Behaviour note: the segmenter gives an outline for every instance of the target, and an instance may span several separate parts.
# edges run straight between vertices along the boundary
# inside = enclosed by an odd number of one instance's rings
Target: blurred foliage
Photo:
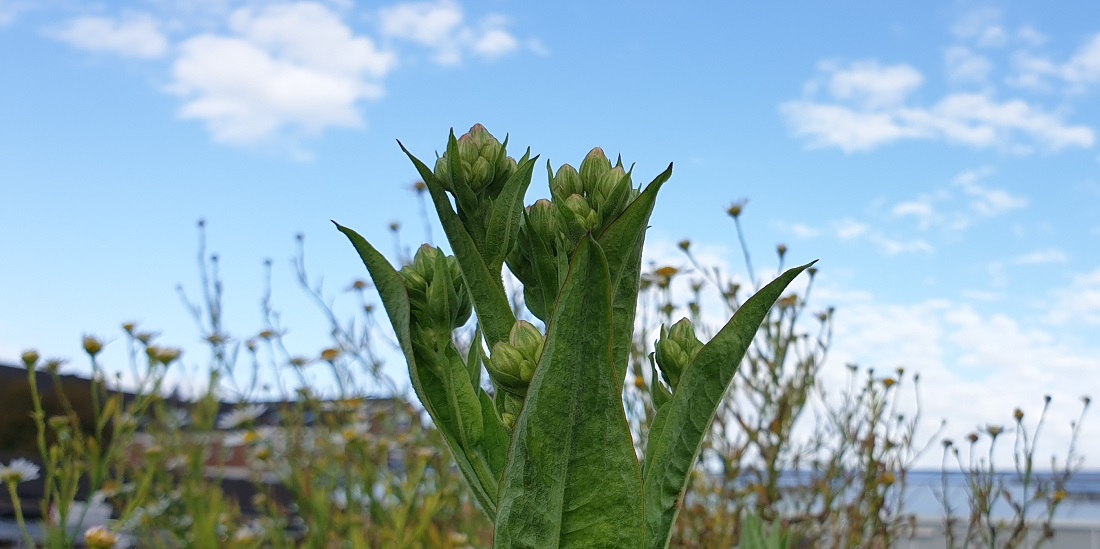
[[[333,338],[322,349],[292,351],[271,294],[269,261],[261,330],[241,338],[226,330],[217,257],[206,253],[204,232],[200,230],[200,298],[184,298],[211,352],[208,363],[158,343],[156,336],[128,322],[121,331],[134,378],[125,385],[102,374],[100,339],[84,338],[94,377],[78,383],[59,377],[57,361],[31,361],[30,368],[41,373],[0,386],[0,450],[39,454],[48,488],[42,506],[55,512],[43,545],[61,548],[88,541],[128,539],[141,547],[342,547],[461,548],[491,546],[491,528],[448,455],[443,438],[382,372],[381,348],[394,343],[378,329],[368,282],[356,281],[347,290],[357,304],[351,318],[339,319],[321,285],[307,278],[302,238],[294,267],[300,285],[316,305]],[[885,372],[849,366],[848,383],[835,394],[821,385],[821,371],[830,347],[834,310],[811,308],[811,284],[788,294],[770,313],[719,411],[684,499],[672,547],[707,548],[744,547],[888,547],[912,533],[913,518],[903,506],[913,460],[938,440],[939,430],[921,420],[919,375],[897,368]],[[1017,411],[1012,475],[1026,487],[1023,494],[1009,493],[993,467],[993,445],[1009,433],[987,425],[964,445],[944,440],[944,472],[955,468],[968,478],[967,509],[954,509],[943,497],[949,547],[1018,547],[1035,527],[1046,537],[1069,478],[1082,464],[1073,447],[1056,469],[1055,481],[1041,480],[1034,470],[1034,447],[1044,420],[1028,431]],[[644,276],[625,404],[636,441],[642,441],[664,383],[654,372],[651,354],[662,324],[670,327],[680,315],[690,318],[704,341],[716,331],[710,319],[732,315],[757,281],[740,224],[744,204],[729,209],[745,254],[746,277],[735,277],[694,257],[691,242],[682,241],[683,265],[653,265]],[[90,531],[78,506],[78,486],[89,486],[95,500],[110,504],[114,517],[105,527]],[[185,401],[175,397],[168,380],[177,374],[193,380],[195,368],[205,373],[204,388]],[[283,398],[252,409],[266,385],[272,385]],[[1013,519],[997,520],[992,507],[1005,499]],[[47,376],[65,391],[37,391]],[[777,273],[782,270],[787,246],[777,247]],[[409,260],[398,239],[393,226],[398,257]],[[983,455],[979,440],[990,444]]]

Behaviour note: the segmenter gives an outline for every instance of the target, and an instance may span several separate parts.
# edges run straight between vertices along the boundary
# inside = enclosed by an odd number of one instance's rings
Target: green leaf
[[[482,366],[481,331],[479,324],[475,328],[475,332],[471,340],[466,361],[466,365],[470,378],[471,383],[473,387],[480,387],[481,380]]]
[[[502,480],[494,548],[498,549],[595,548],[639,548],[642,542],[641,476],[611,362],[611,301],[609,273],[603,251],[588,235],[579,243],[548,329],[546,345],[529,388],[526,402],[514,427],[513,442]]]
[[[772,306],[796,276],[814,263],[810,263],[787,271],[746,301],[724,327],[702,349],[685,369],[671,400],[658,411],[651,426],[643,470],[644,482],[646,543],[647,549],[663,549],[667,546],[689,476],[699,452],[704,437],[743,357]]]
[[[457,423],[460,440],[463,448],[474,449],[480,443],[484,433],[484,425],[480,401],[477,394],[480,389],[473,386],[465,365],[453,344],[449,344],[435,357],[442,369],[438,374],[443,382],[443,394],[447,400],[447,407],[452,411]]]
[[[467,216],[477,211],[477,196],[466,184],[466,175],[462,171],[461,160],[457,148],[457,142],[453,127],[450,132],[445,156],[448,166],[458,210]]]
[[[406,290],[401,276],[384,257],[359,234],[334,222],[337,228],[349,238],[368,270],[384,305],[408,365],[411,381],[415,392],[434,422],[438,426],[460,469],[472,488],[475,496],[485,513],[491,518],[496,517],[499,473],[492,474],[493,464],[501,462],[507,450],[507,443],[500,444],[500,432],[503,428],[493,414],[491,403],[486,411],[485,400],[479,393],[483,429],[482,442],[475,447],[462,446],[463,437],[459,432],[461,421],[450,406],[443,379],[436,373],[418,363],[414,351],[411,330],[411,308]],[[491,417],[494,421],[485,421],[485,416]]]
[[[519,231],[520,221],[523,210],[523,200],[531,182],[533,169],[538,157],[528,159],[526,154],[523,162],[518,165],[505,184],[501,192],[492,203],[483,250],[491,256],[485,259],[490,270],[498,271],[502,268],[504,260],[514,242]]]
[[[559,269],[556,259],[543,241],[532,234],[529,240],[530,247],[529,252],[531,260],[531,270],[535,278],[535,284],[524,284],[524,293],[525,303],[530,311],[539,319],[548,322],[560,287],[559,280]],[[525,223],[529,223],[528,213],[524,210]]]
[[[455,212],[445,191],[427,166],[408,151],[399,140],[398,144],[414,164],[427,186],[444,230],[460,268],[486,339],[490,348],[497,342],[506,340],[516,319],[507,298],[500,272],[492,273],[488,268],[470,235]]]
[[[606,254],[611,275],[613,302],[613,358],[620,392],[624,385],[632,342],[640,280],[642,252],[646,229],[655,204],[657,194],[663,185],[672,176],[672,163],[667,169],[656,177],[645,189],[598,237],[599,244]]]

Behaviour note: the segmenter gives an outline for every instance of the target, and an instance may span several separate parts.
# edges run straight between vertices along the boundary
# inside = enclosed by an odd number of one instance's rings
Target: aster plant
[[[358,252],[375,283],[404,354],[416,394],[442,434],[482,509],[495,526],[494,546],[498,549],[608,547],[665,548],[703,439],[740,362],[767,313],[790,282],[810,265],[790,269],[746,301],[710,342],[700,342],[687,319],[663,331],[656,345],[653,386],[661,393],[641,461],[635,449],[622,402],[633,333],[645,233],[659,191],[672,174],[672,165],[643,188],[633,186],[632,171],[619,160],[613,165],[600,148],[593,149],[576,168],[563,164],[555,172],[547,162],[550,198],[523,205],[537,159],[527,151],[518,161],[480,124],[457,140],[452,130],[445,152],[431,168],[403,148],[425,183],[454,255],[424,244],[410,263],[396,270],[363,236],[337,224]],[[501,276],[505,265],[522,284],[527,317],[513,311]],[[476,312],[476,331],[468,352],[460,352],[453,334],[468,323]]]

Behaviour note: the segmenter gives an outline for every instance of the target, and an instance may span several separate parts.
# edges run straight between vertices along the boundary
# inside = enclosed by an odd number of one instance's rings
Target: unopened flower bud
[[[563,209],[559,210],[572,221],[566,224],[578,227],[581,231],[586,232],[591,231],[597,228],[599,223],[599,219],[596,212],[581,195],[573,194],[566,199]],[[575,235],[579,238],[580,235]]]
[[[452,178],[446,157],[442,157],[437,160],[433,170],[435,178],[446,191],[454,193]]]
[[[661,336],[655,346],[655,357],[657,363],[673,390],[678,386],[681,375],[704,345],[696,336],[693,328],[688,318],[683,318],[670,328],[661,327]]]
[[[590,191],[594,189],[601,176],[608,171],[612,169],[612,165],[601,148],[597,147],[591,150],[580,165],[579,174],[585,190]]]
[[[467,181],[471,189],[475,192],[481,191],[492,182],[494,174],[493,167],[488,160],[482,157],[478,157],[472,164],[469,164],[467,175]],[[468,165],[464,163],[464,166]]]
[[[525,395],[528,386],[533,375],[534,365],[521,351],[509,343],[505,342],[497,342],[493,347],[489,358],[486,363],[486,367],[492,378],[502,389],[510,393],[521,397]]]
[[[550,200],[543,199],[539,199],[527,209],[529,228],[535,236],[546,244],[552,244],[559,230],[554,205]]]
[[[584,189],[579,173],[575,168],[568,164],[563,164],[558,170],[550,184],[553,194],[563,197],[563,198],[575,194],[583,195]]]
[[[28,369],[34,369],[40,357],[39,353],[35,350],[31,349],[24,352],[21,357],[24,364]]]
[[[608,223],[623,211],[631,199],[631,192],[633,188],[630,176],[620,165],[602,174],[589,196],[590,205],[600,213],[602,223]]]
[[[84,336],[83,341],[83,348],[89,356],[94,357],[100,353],[103,347],[103,342],[92,336]]]
[[[529,322],[524,320],[520,320],[514,324],[510,332],[509,342],[522,353],[524,357],[533,363],[537,363],[542,354],[544,339],[539,329]]]

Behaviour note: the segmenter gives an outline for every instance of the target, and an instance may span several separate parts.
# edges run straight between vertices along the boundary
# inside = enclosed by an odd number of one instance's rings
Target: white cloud
[[[1027,198],[1014,194],[1002,189],[997,189],[982,185],[980,181],[993,173],[991,167],[963,172],[954,179],[953,184],[962,189],[963,193],[970,198],[970,207],[973,212],[982,217],[995,217],[1013,210],[1026,208],[1029,204]]]
[[[1079,49],[1061,68],[1061,75],[1070,85],[1081,87],[1089,86],[1100,82],[1100,34],[1097,34]]]
[[[899,202],[889,211],[894,218],[911,218],[917,220],[919,229],[924,230],[936,227],[956,232],[965,230],[980,220],[992,218],[1028,207],[1029,201],[1026,197],[981,183],[996,172],[989,166],[976,169],[963,171],[954,177],[950,184],[921,195],[914,199]]]
[[[997,47],[1007,45],[1008,35],[1001,23],[1001,12],[993,8],[982,8],[967,13],[958,19],[952,28],[952,33],[960,40],[972,41],[981,47]]]
[[[396,54],[380,50],[369,37],[355,35],[332,10],[318,3],[275,4],[258,9],[242,8],[230,16],[230,36],[203,34],[184,41],[172,69],[171,92],[185,98],[179,116],[204,121],[216,141],[231,144],[248,144],[263,141],[287,131],[313,136],[330,127],[357,127],[363,124],[358,104],[362,101],[382,97],[382,79],[397,66]]]
[[[789,227],[790,232],[797,237],[802,238],[814,238],[820,234],[819,230],[801,223],[797,223]]]
[[[1100,83],[1100,34],[1096,34],[1079,47],[1069,58],[1062,62],[1027,51],[1017,52],[1013,57],[1014,73],[1006,79],[1010,85],[1036,91],[1045,91],[1054,88],[1056,82],[1064,85],[1067,92],[1080,93],[1087,91]]]
[[[1020,265],[1035,265],[1057,263],[1066,263],[1068,259],[1065,253],[1058,249],[1050,248],[1052,249],[1042,250],[1020,255],[1013,258],[1012,263]]]
[[[110,53],[128,57],[147,58],[155,58],[163,56],[168,50],[168,40],[161,30],[159,22],[147,14],[130,14],[118,19],[92,16],[76,18],[65,23],[57,30],[50,32],[52,36],[77,48],[95,52]]]
[[[1035,47],[1041,46],[1050,41],[1048,37],[1042,33],[1030,26],[1025,25],[1019,28],[1016,33],[1016,38],[1028,46]]]
[[[985,314],[969,305],[934,299],[911,303],[891,303],[869,296],[850,298],[824,285],[817,287],[817,299],[836,305],[834,337],[829,359],[822,371],[825,386],[835,388],[845,381],[844,363],[853,363],[875,368],[877,372],[890,372],[900,366],[906,368],[907,374],[920,373],[922,386],[921,401],[928,436],[941,418],[949,421],[944,434],[957,442],[970,431],[987,424],[1012,424],[1012,411],[1017,406],[1025,410],[1025,421],[1035,421],[1045,393],[1054,397],[1038,456],[1064,455],[1069,441],[1069,424],[1081,409],[1077,397],[1090,392],[1094,397],[1100,385],[1082,382],[1095,367],[1095,357],[1100,348],[1073,345],[1058,332],[1048,332],[1000,314]],[[1100,439],[1082,440],[1080,450],[1091,458],[1100,453]],[[938,466],[940,454],[934,449],[924,456],[922,466]],[[1009,455],[997,455],[1001,463],[1011,463]],[[1011,444],[1000,449],[1010,452]]]
[[[855,221],[851,219],[843,219],[833,223],[833,227],[836,237],[842,240],[849,240],[857,238],[864,235],[869,231],[870,227],[866,224]]]
[[[1069,285],[1052,292],[1052,300],[1046,320],[1051,323],[1058,325],[1072,324],[1081,325],[1085,324],[1094,325],[1100,324],[1100,267],[1091,272],[1075,276]]]
[[[821,68],[829,74],[828,88],[831,95],[838,100],[854,101],[868,109],[887,107],[899,104],[923,82],[923,76],[915,69],[906,65],[882,66],[875,61],[863,61],[853,63],[845,68],[839,67],[833,63],[822,63]]]
[[[485,32],[481,37],[476,40],[472,46],[473,51],[487,58],[495,58],[514,50],[518,47],[518,41],[509,33],[501,29],[492,29]]]
[[[407,3],[381,9],[378,14],[381,34],[388,38],[409,41],[434,50],[433,60],[442,65],[456,65],[461,63],[466,53],[472,53],[488,59],[496,58],[518,49],[519,42],[506,28],[508,21],[501,16],[487,16],[476,27],[464,24],[465,16],[461,6],[453,0],[439,0],[435,2]]]
[[[790,102],[781,105],[781,111],[786,117],[796,136],[808,138],[810,147],[817,148],[837,147],[847,153],[869,150],[884,144],[907,138],[921,137],[914,129],[902,127],[891,114],[859,112],[843,106],[808,102]]]
[[[934,247],[929,243],[922,239],[904,240],[898,240],[875,234],[870,236],[871,241],[880,248],[882,252],[889,256],[912,253],[934,253]]]
[[[869,150],[889,143],[907,139],[942,141],[980,148],[997,147],[1015,153],[1030,153],[1033,146],[1050,151],[1073,147],[1091,148],[1095,141],[1094,131],[1090,127],[1068,125],[1058,116],[1019,99],[1002,101],[987,93],[952,93],[928,107],[911,106],[904,101],[920,81],[915,70],[905,65],[882,67],[872,63],[857,63],[846,69],[827,63],[820,67],[824,73],[808,85],[809,95],[803,100],[784,103],[780,107],[795,135],[806,138],[810,146],[820,148],[833,147],[849,152]],[[815,91],[823,87],[828,90],[829,97],[823,101],[815,98]],[[868,83],[876,77],[883,79],[879,86]]]
[[[965,47],[956,46],[948,49],[945,53],[945,61],[948,77],[953,81],[963,83],[985,83],[988,79],[993,67],[989,59]]]
[[[892,210],[892,215],[899,217],[911,216],[920,219],[927,219],[933,215],[933,208],[931,204],[926,201],[908,201],[896,205]]]

